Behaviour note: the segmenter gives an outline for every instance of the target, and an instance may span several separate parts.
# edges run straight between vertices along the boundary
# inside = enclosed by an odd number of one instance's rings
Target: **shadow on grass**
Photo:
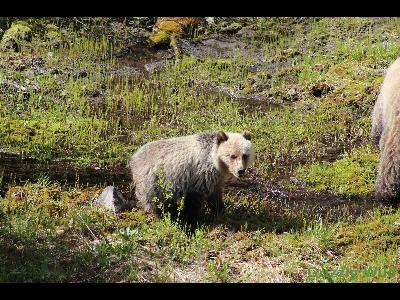
[[[33,181],[44,174],[48,175],[50,181],[57,181],[66,186],[73,186],[78,183],[82,185],[92,185],[108,183],[130,183],[129,169],[125,166],[121,165],[110,167],[99,168],[95,166],[81,167],[75,165],[68,161],[48,161],[31,158],[26,158],[22,159],[19,155],[8,153],[0,152],[0,175],[2,175],[2,182],[0,182],[3,186],[11,182],[20,183],[28,180]]]
[[[222,216],[217,217],[213,220],[205,221],[204,224],[210,226],[215,226],[222,225],[226,228],[235,232],[242,231],[254,231],[261,230],[264,232],[273,232],[279,234],[284,232],[295,231],[299,230],[304,227],[305,223],[304,220],[298,217],[284,216],[276,215],[272,215],[265,213],[254,215],[246,215],[234,213],[227,213]]]
[[[291,232],[300,230],[310,223],[321,220],[326,223],[334,223],[340,221],[353,222],[359,217],[366,214],[376,208],[386,209],[387,205],[375,199],[373,195],[352,197],[351,198],[340,196],[331,192],[319,192],[309,191],[301,188],[289,190],[272,182],[264,182],[254,181],[228,187],[228,198],[229,200],[227,212],[223,215],[214,217],[209,214],[204,214],[198,224],[212,227],[222,225],[228,229],[234,231],[250,231],[261,230],[265,232],[273,232],[279,234],[285,232]],[[248,199],[248,203],[244,204],[243,199]],[[254,205],[260,207],[255,209],[251,206]]]
[[[58,238],[46,238],[42,239],[35,237],[33,232],[26,235],[17,235],[8,231],[4,227],[0,229],[0,282],[101,282],[110,281],[110,275],[106,268],[110,263],[103,254],[88,250],[87,246],[79,242],[79,238],[69,237],[68,239]]]

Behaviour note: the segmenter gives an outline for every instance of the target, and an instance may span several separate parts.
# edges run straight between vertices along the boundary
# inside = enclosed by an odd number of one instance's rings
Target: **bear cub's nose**
[[[238,171],[238,175],[241,176],[243,176],[245,172],[245,169],[242,169]]]

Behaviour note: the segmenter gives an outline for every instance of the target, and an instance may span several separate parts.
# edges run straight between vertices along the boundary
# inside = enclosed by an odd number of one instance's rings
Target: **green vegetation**
[[[298,229],[278,234],[266,223],[263,229],[228,231],[223,224],[202,226],[190,235],[166,216],[161,221],[154,221],[139,210],[123,213],[119,216],[92,205],[91,199],[100,193],[101,189],[77,186],[66,189],[44,177],[36,183],[28,183],[23,186],[12,186],[0,204],[2,219],[0,246],[2,254],[0,261],[1,282],[16,281],[73,281],[101,282],[106,281],[204,281],[227,282],[265,281],[370,282],[382,281],[389,282],[398,282],[398,272],[399,212],[386,212],[375,211],[353,223],[343,222],[328,225],[319,220],[312,221]]]
[[[12,23],[10,28],[6,31],[2,37],[0,45],[2,49],[7,48],[14,48],[19,49],[22,45],[24,42],[28,42],[31,41],[32,37],[32,33],[31,29],[27,23],[23,21],[17,21]]]
[[[373,185],[377,171],[379,150],[369,147],[355,149],[352,153],[344,155],[344,157],[333,162],[324,162],[305,167],[306,166],[300,166],[298,170],[298,177],[314,184],[313,189],[318,190],[325,190],[330,189],[338,194],[350,196],[365,195],[373,192]]]
[[[109,18],[71,18],[69,23],[61,18],[12,20],[0,18],[4,32],[1,44],[8,43],[12,31],[25,32],[28,27],[30,37],[22,42],[19,35],[14,39],[23,46],[0,51],[0,153],[20,158],[28,171],[31,162],[45,165],[50,162],[77,170],[94,169],[100,171],[96,183],[60,178],[49,172],[33,170],[20,180],[17,165],[10,175],[5,162],[0,162],[0,281],[103,282],[207,281],[216,282],[399,282],[400,210],[364,207],[363,200],[371,201],[379,154],[369,141],[370,116],[385,70],[400,53],[398,34],[399,18],[221,18],[205,29],[196,32],[196,40],[207,41],[211,50],[219,49],[224,53],[197,57],[180,52],[181,59],[168,61],[160,71],[138,75],[132,69],[141,61],[134,56],[122,59],[115,54],[126,47],[127,40],[147,22],[147,18],[116,20]],[[159,221],[137,209],[117,215],[92,205],[93,201],[110,182],[101,177],[100,169],[111,173],[125,169],[128,158],[138,147],[153,140],[217,129],[252,132],[257,158],[248,180],[238,186],[229,185],[225,195],[227,213],[215,219],[205,213],[196,230],[189,232],[166,215]],[[334,196],[332,210],[313,214],[298,207],[306,207],[308,198],[328,192]],[[208,37],[215,32],[225,34],[236,46],[223,51]],[[120,178],[123,195],[129,197],[129,176]],[[341,199],[349,205],[334,211],[334,202]],[[304,193],[304,198],[283,197],[289,193]],[[149,31],[143,39],[148,42]]]

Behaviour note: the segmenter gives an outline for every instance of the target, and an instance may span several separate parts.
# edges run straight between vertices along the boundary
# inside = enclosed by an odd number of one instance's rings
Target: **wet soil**
[[[138,75],[146,75],[146,73],[152,73],[160,70],[164,65],[167,60],[172,60],[174,56],[173,51],[169,49],[158,49],[149,46],[147,47],[145,46],[136,45],[132,46],[129,46],[119,49],[114,52],[114,56],[117,60],[117,64],[123,69],[124,67],[130,69],[133,76]]]

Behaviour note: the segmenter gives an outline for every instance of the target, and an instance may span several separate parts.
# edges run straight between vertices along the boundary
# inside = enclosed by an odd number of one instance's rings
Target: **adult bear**
[[[375,184],[375,193],[377,198],[382,201],[397,206],[400,195],[400,58],[398,58],[388,69],[372,114],[372,126],[371,135],[375,143],[380,148],[380,161],[379,168]]]

